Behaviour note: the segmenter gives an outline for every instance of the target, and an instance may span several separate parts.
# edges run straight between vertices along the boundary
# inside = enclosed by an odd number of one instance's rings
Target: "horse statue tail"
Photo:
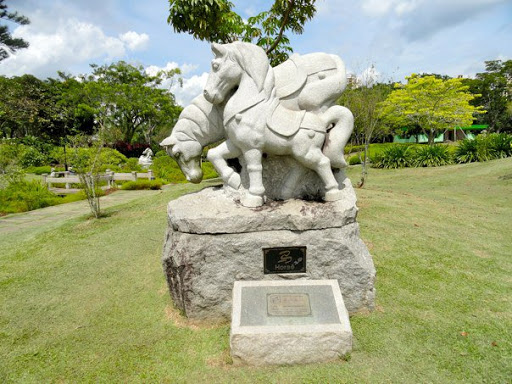
[[[345,168],[347,164],[344,157],[344,148],[350,137],[354,126],[354,118],[352,112],[346,107],[336,105],[331,107],[324,112],[321,117],[326,123],[328,127],[324,144],[322,151],[330,160],[332,168]]]

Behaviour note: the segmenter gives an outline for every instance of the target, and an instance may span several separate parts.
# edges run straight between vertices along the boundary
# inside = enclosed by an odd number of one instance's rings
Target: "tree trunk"
[[[435,139],[434,135],[434,131],[430,130],[429,129],[428,138],[428,145],[432,146],[434,143],[434,139]]]
[[[359,182],[357,185],[358,188],[362,188],[364,186],[367,176],[367,164],[368,158],[369,140],[365,140],[364,152],[364,156],[362,160],[362,164],[361,177]]]

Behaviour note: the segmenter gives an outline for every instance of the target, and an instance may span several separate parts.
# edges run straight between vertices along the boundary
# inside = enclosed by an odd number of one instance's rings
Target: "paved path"
[[[42,224],[59,223],[63,220],[91,213],[87,200],[82,200],[76,202],[58,205],[44,208],[22,213],[9,215],[0,218],[0,235],[14,232],[28,228],[38,227]],[[101,209],[102,209],[129,202],[141,198],[157,194],[162,192],[157,190],[147,190],[125,191],[121,190],[100,198]]]

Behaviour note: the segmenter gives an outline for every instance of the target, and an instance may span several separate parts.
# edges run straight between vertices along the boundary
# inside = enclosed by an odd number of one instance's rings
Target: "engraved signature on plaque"
[[[306,273],[306,246],[298,246],[296,247],[287,247],[263,248],[264,260],[264,274],[279,273]]]
[[[309,295],[305,293],[274,293],[272,294],[267,294],[267,312],[269,316],[311,316],[311,309]]]

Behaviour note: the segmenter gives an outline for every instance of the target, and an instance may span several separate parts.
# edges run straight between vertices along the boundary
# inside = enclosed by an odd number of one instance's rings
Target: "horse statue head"
[[[215,143],[223,139],[225,135],[222,123],[222,108],[211,104],[200,94],[187,106],[182,111],[177,122],[172,130],[171,135],[164,139],[160,144],[170,156],[174,158],[189,182],[198,183],[202,180],[201,160],[202,149],[209,144]]]
[[[213,104],[219,104],[225,101],[227,97],[233,93],[244,77],[250,79],[258,93],[265,89],[263,88],[268,88],[269,77],[268,74],[271,69],[266,53],[262,48],[253,44],[242,42],[234,42],[227,44],[222,44],[212,43],[211,47],[215,57],[211,63],[211,70],[203,93],[205,98]],[[273,77],[271,77],[272,83],[273,86]]]
[[[166,151],[178,164],[188,181],[194,183],[200,183],[203,177],[203,173],[201,167],[201,163],[202,145],[192,137],[186,134],[195,128],[194,123],[186,119],[182,119],[177,122],[170,136],[163,140],[160,145],[164,147]]]

